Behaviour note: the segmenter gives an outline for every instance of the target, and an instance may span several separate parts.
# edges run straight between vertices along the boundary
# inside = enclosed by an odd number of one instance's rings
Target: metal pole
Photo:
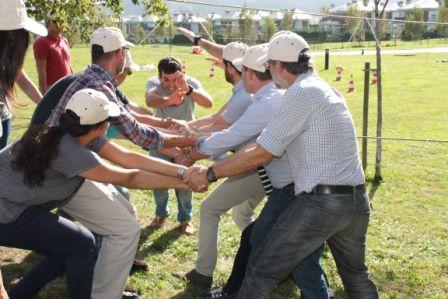
[[[367,136],[368,126],[368,121],[369,99],[369,92],[370,70],[370,62],[365,62],[364,75],[364,92],[363,115],[363,125],[362,132],[363,136]],[[367,166],[367,140],[365,137],[362,141],[362,166],[364,170],[364,172],[366,172]]]
[[[171,54],[172,48],[172,24],[170,24],[169,27],[169,31],[170,37],[169,42],[170,50],[169,50]]]
[[[329,68],[329,55],[330,49],[325,49],[325,70],[328,70]]]

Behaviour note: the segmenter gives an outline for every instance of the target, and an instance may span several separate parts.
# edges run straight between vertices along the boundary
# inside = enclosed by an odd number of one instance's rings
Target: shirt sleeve
[[[264,129],[257,140],[257,143],[266,150],[275,156],[280,157],[284,152],[289,144],[302,132],[303,132],[312,114],[316,108],[316,104],[311,101],[305,90],[301,88],[296,88],[287,91],[284,95],[280,106],[273,118],[269,122],[265,130]]]
[[[107,142],[108,138],[104,135],[98,137],[88,144],[87,148],[97,153],[98,153],[105,144]]]
[[[225,111],[223,112],[222,117],[228,122],[232,124],[236,121],[241,117],[252,102],[252,97],[249,93],[245,93],[244,96],[235,99],[229,102],[227,107]]]
[[[160,83],[159,79],[155,77],[152,77],[147,81],[146,86],[147,91],[148,91],[155,87],[159,87],[158,86]]]
[[[192,77],[188,77],[186,81],[187,81],[187,84],[191,85],[193,88],[194,89],[198,90],[202,90],[203,88],[202,84],[197,79]]]
[[[49,55],[48,47],[47,44],[42,38],[38,38],[35,42],[33,46],[34,54],[36,60],[47,60]]]
[[[213,155],[220,154],[230,149],[233,149],[252,140],[257,137],[266,126],[267,124],[267,120],[271,118],[272,114],[272,107],[266,103],[254,102],[238,120],[230,127],[221,131],[214,133],[209,137],[198,142],[197,147],[198,152],[207,155]]]

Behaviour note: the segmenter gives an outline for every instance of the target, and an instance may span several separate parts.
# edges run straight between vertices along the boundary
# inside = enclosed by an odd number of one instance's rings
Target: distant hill
[[[332,1],[324,0],[280,0],[282,1],[274,0],[243,0],[245,1],[237,0],[203,0],[206,2],[220,4],[241,5],[241,2],[250,7],[265,8],[275,8],[279,9],[288,8],[295,8],[309,12],[319,12],[320,7],[325,5],[336,4],[336,5],[347,2],[351,0],[336,0]],[[191,9],[201,15],[205,15],[213,11],[214,12],[220,13],[224,12],[225,8],[218,8],[194,4],[187,5],[178,3],[167,2],[168,5],[171,12]],[[125,15],[140,15],[144,12],[143,7],[134,5],[130,0],[125,0]]]

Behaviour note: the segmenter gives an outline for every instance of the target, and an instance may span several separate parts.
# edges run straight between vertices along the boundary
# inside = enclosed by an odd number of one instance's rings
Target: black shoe
[[[213,277],[203,275],[198,272],[194,269],[184,275],[184,278],[189,282],[199,285],[208,289],[210,289],[212,285],[213,279]]]
[[[148,265],[145,261],[141,260],[134,259],[134,261],[131,268],[130,273],[132,274],[139,271],[147,271],[149,266]]]
[[[138,299],[139,297],[139,295],[137,291],[131,286],[127,284],[126,285],[123,291],[122,298],[123,299]]]
[[[221,287],[207,291],[205,291],[198,295],[202,298],[207,299],[232,299],[236,298],[237,293],[229,293],[225,291],[223,287]]]

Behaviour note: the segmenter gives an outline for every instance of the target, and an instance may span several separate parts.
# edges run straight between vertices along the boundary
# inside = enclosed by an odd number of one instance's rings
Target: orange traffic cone
[[[185,74],[186,74],[186,70],[185,61],[183,61],[181,68],[182,69],[182,73]]]
[[[342,79],[342,72],[343,70],[342,66],[339,66],[335,69],[337,70],[337,74],[336,81],[341,81]]]
[[[355,89],[353,75],[350,75],[350,79],[348,89],[347,93],[348,91],[349,93],[355,91]]]
[[[371,84],[376,84],[378,79],[377,74],[377,72],[375,71],[373,71],[373,75],[372,77]]]
[[[212,78],[215,76],[214,66],[212,63],[210,70],[209,77]]]

